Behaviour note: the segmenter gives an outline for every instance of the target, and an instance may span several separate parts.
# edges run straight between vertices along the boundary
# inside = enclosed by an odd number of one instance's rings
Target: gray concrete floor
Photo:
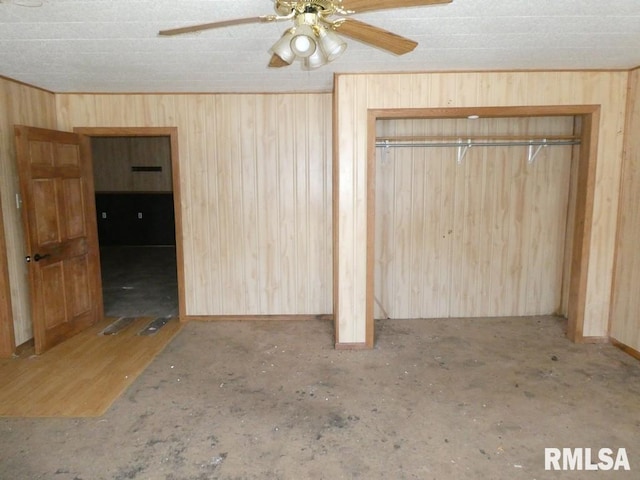
[[[110,317],[135,316],[178,316],[178,297],[177,274],[175,246],[101,246],[100,251],[105,316]]]
[[[423,320],[386,320],[377,322],[377,346],[371,351],[336,351],[333,347],[333,325],[327,321],[189,323],[101,419],[0,419],[0,479],[96,480],[101,479],[160,479],[164,480],[249,479],[636,479],[640,478],[640,363],[610,345],[578,345],[568,342],[562,333],[566,322],[554,317]],[[550,472],[544,470],[544,447],[626,448],[631,472]]]

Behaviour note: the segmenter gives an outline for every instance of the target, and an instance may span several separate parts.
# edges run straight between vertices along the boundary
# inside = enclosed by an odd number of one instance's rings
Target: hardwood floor
[[[0,416],[11,417],[90,417],[103,415],[110,406],[177,334],[183,326],[174,318],[151,336],[139,336],[138,333],[154,318],[141,316],[116,335],[101,335],[102,331],[116,319],[110,318],[90,328],[39,356],[31,355],[29,351],[23,351],[17,358],[0,360]]]

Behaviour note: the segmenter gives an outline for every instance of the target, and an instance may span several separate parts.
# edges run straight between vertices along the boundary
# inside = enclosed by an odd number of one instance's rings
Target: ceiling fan
[[[297,59],[302,60],[303,68],[310,69],[317,68],[335,59],[343,53],[347,45],[337,33],[398,55],[409,53],[417,46],[417,42],[380,28],[349,17],[351,14],[385,9],[451,3],[453,0],[302,0],[296,1],[274,0],[275,14],[214,22],[159,31],[159,35],[170,36],[229,26],[265,22],[292,21],[294,25],[285,31],[283,35],[270,49],[272,56],[268,67],[280,68],[290,65]]]

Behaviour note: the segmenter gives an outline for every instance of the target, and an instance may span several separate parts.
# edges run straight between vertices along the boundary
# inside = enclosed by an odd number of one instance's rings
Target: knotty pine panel
[[[574,105],[600,105],[593,214],[586,290],[587,302],[582,334],[586,337],[601,337],[607,334],[610,303],[619,187],[628,76],[627,72],[593,72],[469,72],[394,74],[346,74],[337,76],[335,96],[337,146],[335,195],[338,237],[335,241],[337,297],[336,319],[338,342],[347,344],[368,342],[366,327],[367,297],[365,293],[368,275],[366,244],[367,221],[368,111],[372,109],[487,107]]]
[[[627,128],[625,138],[625,153],[621,189],[615,270],[611,319],[611,336],[618,341],[640,352],[640,297],[637,292],[640,284],[640,253],[638,246],[640,235],[640,159],[640,122],[640,68],[630,73],[630,83],[627,116]]]
[[[15,158],[14,125],[19,124],[48,128],[56,128],[55,100],[53,94],[0,77],[0,191],[6,246],[7,268],[10,282],[12,311],[16,344],[20,345],[33,337],[30,310],[29,290],[26,266],[24,259],[26,255],[24,234],[20,217],[21,213],[17,207],[16,196],[19,192],[19,184]]]
[[[376,149],[376,231],[375,290],[378,306],[375,317],[412,318],[474,317],[554,314],[560,310],[572,152],[571,145],[543,148],[533,163],[529,164],[527,146],[506,147],[471,147],[461,163],[457,164],[457,148],[409,147]],[[573,136],[573,117],[543,117],[537,118],[461,120],[378,120],[377,137],[473,136],[518,137]]]
[[[111,95],[61,94],[56,96],[59,128],[69,130],[75,127],[152,127],[177,126],[178,132],[183,231],[186,313],[192,316],[294,314],[324,314],[332,312],[332,241],[331,184],[332,98],[330,94],[278,94]]]

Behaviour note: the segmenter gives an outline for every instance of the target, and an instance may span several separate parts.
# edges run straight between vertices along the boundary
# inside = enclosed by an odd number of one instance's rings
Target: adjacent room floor
[[[566,322],[553,316],[524,318],[421,320],[387,320],[378,322],[376,348],[369,351],[336,351],[332,343],[333,325],[327,321],[189,323],[101,419],[0,419],[0,478],[73,480],[124,479],[200,480],[211,479],[456,479],[637,479],[640,468],[640,362],[609,345],[579,345],[568,342],[562,333]],[[632,471],[600,472],[544,472],[544,447],[626,448]]]
[[[175,246],[100,246],[100,252],[105,316],[110,317],[135,316],[178,316],[178,294]]]

